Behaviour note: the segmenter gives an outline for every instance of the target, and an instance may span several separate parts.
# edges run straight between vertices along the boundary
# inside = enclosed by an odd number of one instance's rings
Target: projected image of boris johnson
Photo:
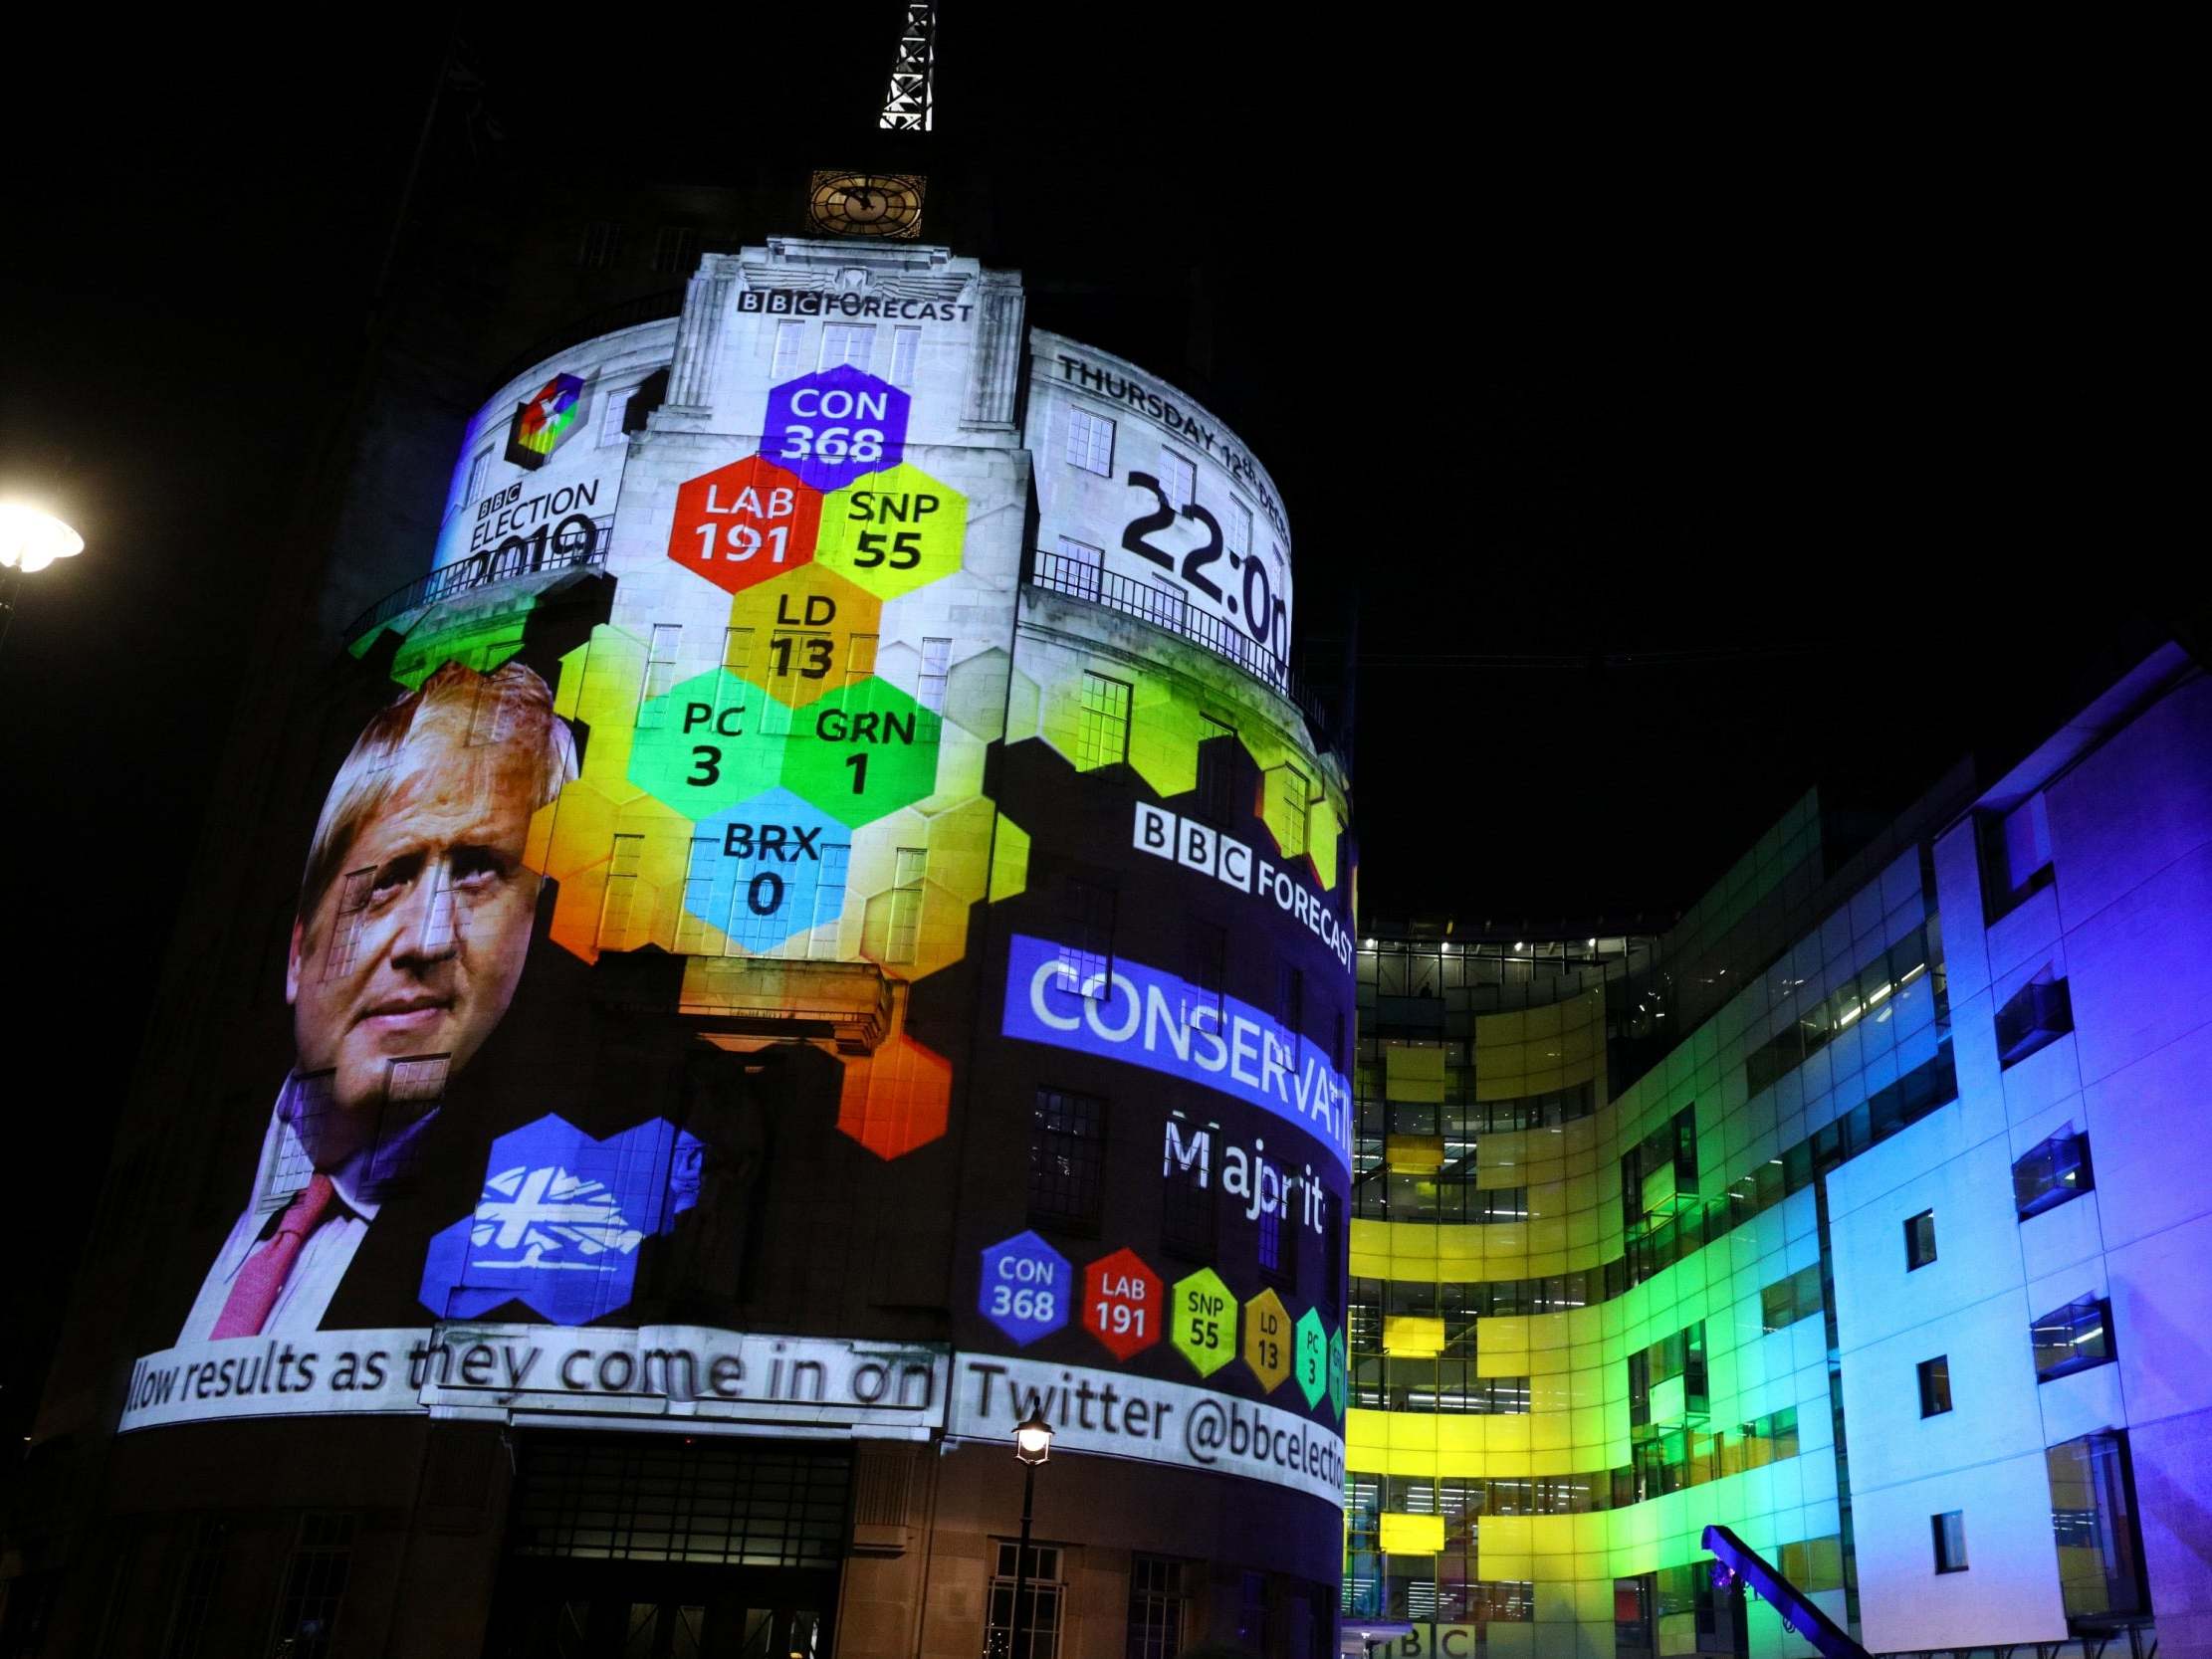
[[[408,1170],[434,1128],[449,1081],[467,1067],[507,1012],[528,954],[541,879],[522,862],[531,818],[577,774],[575,742],[543,678],[514,661],[486,676],[450,663],[373,717],[338,769],[316,825],[291,937],[286,976],[297,1057],[279,1092],[246,1205],[207,1274],[178,1341],[314,1331],[377,1216],[385,1187]]]

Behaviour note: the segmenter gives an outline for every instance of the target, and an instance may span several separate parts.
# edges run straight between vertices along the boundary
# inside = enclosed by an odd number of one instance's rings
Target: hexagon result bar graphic
[[[1213,1269],[1203,1269],[1175,1283],[1172,1304],[1171,1342],[1202,1377],[1210,1376],[1236,1356],[1237,1306],[1225,1282]]]
[[[735,594],[804,565],[813,558],[822,506],[821,493],[775,463],[754,455],[693,478],[678,487],[668,548],[671,561]]]
[[[790,380],[773,388],[768,399],[761,453],[818,491],[839,490],[862,475],[897,465],[902,457],[911,409],[910,394],[848,363]]]
[[[1273,1392],[1289,1377],[1291,1365],[1291,1320],[1277,1293],[1270,1287],[1245,1304],[1242,1357],[1265,1392]]]
[[[1072,1266],[1056,1250],[1033,1231],[1024,1231],[982,1251],[978,1311],[1016,1346],[1025,1346],[1066,1326],[1075,1287]]]
[[[820,563],[884,599],[897,598],[959,569],[964,552],[967,499],[911,465],[901,465],[858,478],[851,486],[828,495],[824,503],[816,556]]]
[[[1297,1384],[1309,1407],[1318,1407],[1327,1392],[1329,1384],[1327,1332],[1317,1310],[1309,1308],[1298,1322],[1294,1332],[1295,1372]]]
[[[1159,1342],[1164,1334],[1164,1286],[1162,1281],[1131,1249],[1124,1248],[1091,1264],[1086,1271],[1082,1325],[1119,1360],[1125,1361]]]

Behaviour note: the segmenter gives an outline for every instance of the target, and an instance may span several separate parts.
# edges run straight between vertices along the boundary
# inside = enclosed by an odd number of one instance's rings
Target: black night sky
[[[1203,395],[1274,473],[1297,536],[1299,630],[1315,677],[1338,676],[1357,615],[1357,806],[1369,914],[1454,913],[1468,923],[1669,917],[1808,786],[1876,810],[1901,807],[1957,755],[2050,728],[2134,650],[2201,617],[2202,554],[2179,513],[2182,230],[2144,156],[2166,148],[2153,114],[2088,105],[1973,49],[1724,37],[1652,41],[1280,32],[1151,0],[1110,9],[1087,36],[1041,32],[1036,11],[945,3],[932,192],[987,191],[994,246],[971,250],[1028,274],[1032,321],[1097,341],[1175,380],[1205,357]],[[356,380],[387,252],[400,282],[437,256],[402,205],[465,197],[467,156],[503,146],[540,164],[708,183],[772,156],[796,180],[872,134],[898,8],[877,0],[776,22],[732,12],[728,40],[588,40],[556,14],[465,6],[419,176],[409,172],[447,43],[445,20],[402,17],[334,39],[227,43],[196,29],[58,41],[37,91],[11,77],[9,256],[0,270],[0,486],[49,499],[86,533],[87,554],[32,581],[0,654],[16,1190],[36,1189],[0,1327],[0,1426],[21,1432],[166,947],[214,765],[254,642],[240,632],[272,560],[317,556],[288,538],[300,480]]]

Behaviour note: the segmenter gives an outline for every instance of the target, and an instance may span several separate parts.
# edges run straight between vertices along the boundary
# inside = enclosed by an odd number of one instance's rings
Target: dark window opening
[[[1949,1412],[1952,1405],[1947,1355],[1940,1356],[1919,1362],[1917,1369],[1920,1415],[1924,1418]]]
[[[2025,1153],[2012,1167],[2018,1218],[2024,1221],[2095,1188],[2087,1136],[2069,1127]]]
[[[1097,1098],[1041,1087],[1036,1094],[1032,1118],[1028,1201],[1030,1221],[1067,1230],[1094,1232],[1098,1225],[1102,1179],[1106,1103]]]
[[[2039,1383],[2110,1362],[2114,1356],[2109,1303],[2103,1298],[2085,1297],[2034,1320],[2032,1327],[2032,1341]]]
[[[1966,1570],[1968,1565],[1963,1528],[1963,1512],[1944,1512],[1930,1517],[1935,1572],[1944,1573]]]
[[[1937,1260],[1935,1225],[1931,1209],[1922,1211],[1904,1221],[1903,1226],[1907,1271],[1915,1271]]]
[[[2012,1066],[2074,1029],[2067,979],[2060,977],[2038,977],[2023,985],[1997,1013],[1995,1022],[2001,1068]]]

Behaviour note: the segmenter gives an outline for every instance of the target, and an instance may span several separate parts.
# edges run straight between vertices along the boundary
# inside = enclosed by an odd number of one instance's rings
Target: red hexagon
[[[1131,1249],[1124,1248],[1089,1265],[1086,1272],[1082,1325],[1122,1362],[1157,1343],[1165,1333],[1166,1308],[1164,1283]]]
[[[671,560],[734,594],[809,562],[814,555],[822,504],[821,494],[792,473],[755,455],[694,478],[679,486],[668,551]]]
[[[902,1032],[890,1036],[871,1057],[845,1059],[837,1130],[888,1162],[942,1137],[948,1129],[952,1072],[949,1061]]]

